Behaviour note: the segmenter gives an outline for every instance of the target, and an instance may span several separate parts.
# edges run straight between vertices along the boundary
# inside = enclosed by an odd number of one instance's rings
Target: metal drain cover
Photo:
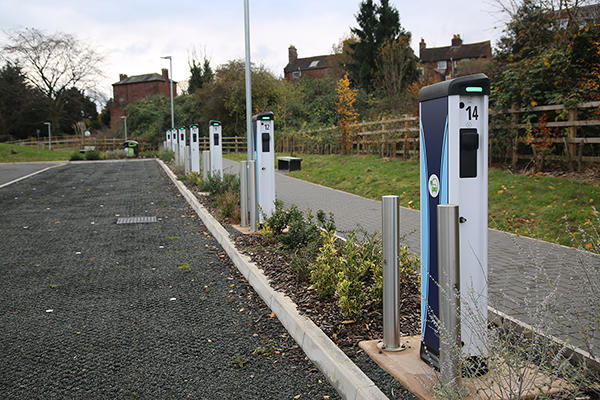
[[[116,223],[119,224],[127,224],[146,223],[153,223],[157,222],[157,220],[156,216],[151,216],[153,217],[122,217],[118,218]]]

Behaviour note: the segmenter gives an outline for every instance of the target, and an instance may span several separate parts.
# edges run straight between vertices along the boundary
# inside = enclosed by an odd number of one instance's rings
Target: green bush
[[[163,148],[160,152],[159,155],[160,160],[161,160],[164,162],[170,162],[174,160],[174,152],[172,151],[167,150]]]
[[[321,232],[323,243],[314,262],[309,265],[310,279],[314,287],[322,297],[329,297],[333,296],[337,287],[338,279],[338,273],[341,268],[338,251],[336,246],[337,238],[335,232],[331,231],[327,232]]]
[[[126,154],[124,150],[122,149],[115,149],[117,150],[112,150],[105,152],[105,158],[108,159],[124,159],[126,158]]]
[[[70,161],[76,161],[83,160],[84,158],[84,156],[79,152],[73,152],[70,157]]]
[[[236,191],[228,190],[223,193],[217,195],[216,197],[217,205],[223,217],[231,219],[233,223],[239,223],[240,217],[240,210],[239,206],[240,194],[239,190]]]
[[[202,179],[197,172],[193,171],[187,174],[185,178],[185,184],[188,186],[192,187],[192,188],[201,186],[202,184]]]
[[[102,159],[102,154],[100,151],[96,150],[85,151],[85,159],[88,160],[98,160]]]
[[[208,174],[207,179],[203,179],[200,186],[200,190],[207,192],[215,196],[224,193],[228,191],[235,192],[235,191],[239,192],[240,188],[240,184],[239,179],[236,175],[230,174],[225,174],[222,180],[219,175]]]
[[[154,150],[149,150],[151,151],[143,151],[139,153],[139,157],[144,158],[159,158],[160,154],[159,152]]]

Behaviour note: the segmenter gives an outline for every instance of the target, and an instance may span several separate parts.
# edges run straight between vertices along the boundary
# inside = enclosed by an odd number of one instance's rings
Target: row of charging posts
[[[422,360],[437,369],[449,371],[448,363],[455,363],[452,380],[460,381],[460,359],[464,360],[463,370],[478,373],[486,372],[486,359],[485,337],[487,328],[488,270],[487,254],[488,184],[488,111],[489,79],[483,74],[473,74],[421,88],[419,95],[420,117],[421,278],[421,337],[420,356]],[[394,275],[397,262],[395,249],[398,244],[397,196],[384,196],[384,278]],[[384,281],[384,340],[381,347],[391,351],[401,350],[398,320],[397,283]],[[386,205],[391,203],[395,199],[394,210]]]
[[[166,131],[166,148],[172,150],[176,155],[176,159],[181,165],[186,158],[185,155],[187,151],[185,147],[189,146],[189,151],[188,155],[189,169],[200,174],[200,163],[199,126],[195,124],[190,126],[190,130],[189,145],[186,142],[186,127]],[[223,177],[222,166],[222,130],[220,121],[210,120],[209,125],[210,149],[209,155],[210,161],[210,175]]]

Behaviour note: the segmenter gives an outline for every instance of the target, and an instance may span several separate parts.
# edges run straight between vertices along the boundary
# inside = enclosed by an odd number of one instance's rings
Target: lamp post
[[[123,119],[124,123],[124,131],[125,141],[127,141],[127,126],[126,119],[127,121],[127,116],[122,116],[119,118]]]
[[[160,58],[164,59],[168,59],[170,63],[169,75],[170,85],[170,90],[171,110],[171,120],[172,124],[171,125],[171,129],[174,129],[174,117],[173,96],[173,89],[172,68],[172,57],[170,56],[165,56]]]
[[[52,150],[51,139],[51,122],[44,122],[44,124],[48,126],[49,145],[49,150]]]
[[[248,161],[253,160],[252,141],[252,112],[251,89],[251,72],[250,49],[249,15],[249,7],[248,0],[244,0],[245,35],[245,82],[246,104],[246,117],[247,139],[247,157]]]

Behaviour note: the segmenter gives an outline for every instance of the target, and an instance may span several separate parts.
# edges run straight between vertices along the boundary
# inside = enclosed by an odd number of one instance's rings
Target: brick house
[[[450,79],[453,77],[456,66],[463,61],[476,59],[488,61],[492,56],[490,40],[486,41],[468,44],[463,44],[459,34],[455,34],[451,41],[451,46],[432,48],[427,48],[423,38],[419,45],[419,56],[423,69],[423,74],[426,81],[436,81]]]
[[[110,124],[111,128],[119,127],[122,123],[121,116],[124,116],[124,108],[129,104],[143,98],[157,94],[161,94],[170,98],[170,88],[168,70],[162,68],[162,74],[153,73],[133,76],[129,77],[124,74],[120,74],[119,78],[119,82],[113,84],[113,102],[111,110],[111,120]],[[177,97],[177,82],[173,81],[173,96]]]
[[[335,55],[325,55],[302,58],[298,58],[297,54],[297,50],[293,45],[288,48],[288,57],[289,61],[284,70],[285,79],[291,82],[295,81],[303,76],[307,76],[319,78],[331,75],[335,62]]]

